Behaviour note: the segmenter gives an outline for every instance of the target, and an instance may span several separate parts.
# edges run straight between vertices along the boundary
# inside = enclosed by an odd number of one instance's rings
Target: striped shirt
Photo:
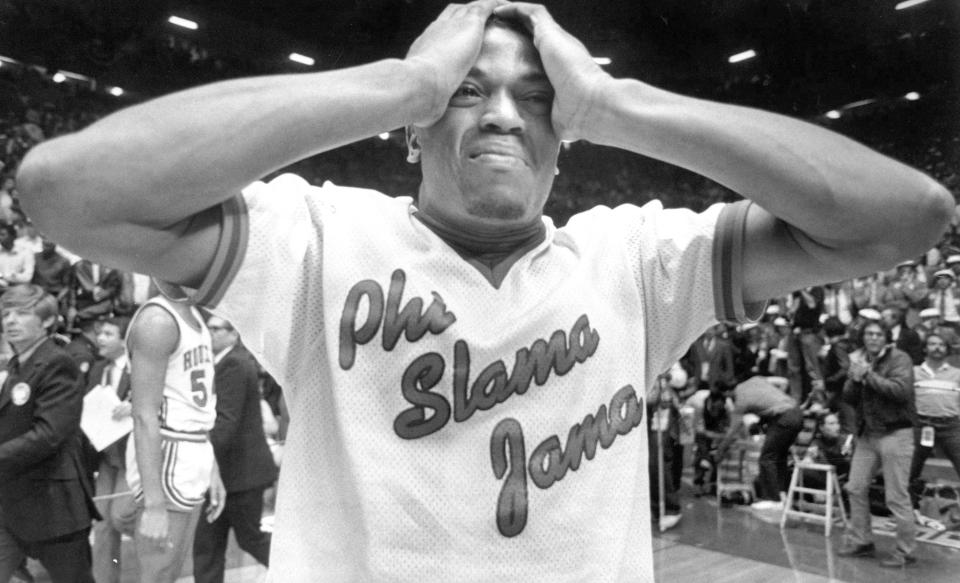
[[[960,368],[954,367],[946,363],[934,370],[925,362],[914,368],[917,415],[929,417],[960,417]]]

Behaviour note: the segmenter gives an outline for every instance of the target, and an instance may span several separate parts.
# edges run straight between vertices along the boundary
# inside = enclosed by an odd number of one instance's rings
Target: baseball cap
[[[781,317],[778,317],[774,319],[773,324],[775,326],[789,326],[789,324],[785,318]]]
[[[946,259],[946,264],[948,265],[956,263],[960,263],[960,254],[956,254],[952,255],[949,255]]]
[[[939,277],[947,277],[951,279],[955,279],[956,277],[953,271],[949,269],[942,269],[937,271],[933,274],[934,278]],[[960,257],[959,255],[955,257]]]
[[[919,316],[922,319],[934,317],[940,317],[940,312],[935,308],[927,308],[920,311]]]
[[[881,320],[881,316],[880,312],[875,309],[871,308],[864,308],[858,311],[858,315],[865,319],[875,321]]]

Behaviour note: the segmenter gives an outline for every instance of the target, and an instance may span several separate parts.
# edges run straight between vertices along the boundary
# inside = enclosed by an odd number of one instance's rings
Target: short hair
[[[865,333],[868,327],[876,326],[880,328],[884,334],[887,343],[893,342],[892,331],[881,321],[877,321],[871,320],[862,326],[859,332],[859,339],[862,345],[864,339]]]
[[[486,23],[486,29],[494,26],[507,29],[517,33],[526,38],[532,41],[533,39],[533,34],[523,23],[523,22],[516,18],[507,18],[494,14],[489,17]]]
[[[10,287],[0,298],[0,310],[15,309],[32,309],[35,315],[44,320],[51,318],[56,319],[58,315],[58,305],[56,299],[39,285],[31,284],[20,284]]]
[[[125,316],[112,316],[103,319],[99,322],[102,324],[107,324],[112,325],[118,328],[121,337],[125,338],[132,318]]]
[[[900,307],[892,305],[888,305],[883,308],[883,311],[887,311],[891,312],[894,316],[895,321],[901,324],[905,323],[904,322],[904,312]]]

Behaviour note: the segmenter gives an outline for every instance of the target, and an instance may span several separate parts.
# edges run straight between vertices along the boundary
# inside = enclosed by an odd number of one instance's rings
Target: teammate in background
[[[128,333],[134,431],[126,452],[127,480],[139,506],[135,537],[135,545],[142,581],[154,583],[173,582],[179,577],[182,563],[189,550],[187,542],[196,525],[205,493],[210,489],[212,516],[216,517],[222,509],[223,493],[208,433],[213,427],[216,415],[216,397],[213,391],[214,368],[210,334],[197,309],[159,296],[150,300],[135,314]]]
[[[72,135],[44,142],[26,155],[18,178],[24,206],[44,232],[92,259],[194,288],[191,297],[233,322],[254,354],[285,389],[294,418],[286,441],[270,570],[285,581],[333,580],[503,578],[525,580],[653,581],[653,560],[649,518],[643,390],[716,320],[745,320],[770,296],[890,266],[933,247],[954,209],[950,193],[923,174],[820,127],[761,111],[680,96],[636,80],[611,78],[588,52],[539,5],[481,0],[447,7],[413,44],[405,58],[313,74],[241,79],[189,90],[119,111]],[[555,178],[561,141],[582,139],[647,155],[702,173],[751,199],[697,213],[651,205],[592,209],[558,229],[541,214]],[[418,201],[332,185],[319,189],[290,174],[262,184],[255,181],[300,159],[397,127],[407,127],[409,159],[423,167]]]

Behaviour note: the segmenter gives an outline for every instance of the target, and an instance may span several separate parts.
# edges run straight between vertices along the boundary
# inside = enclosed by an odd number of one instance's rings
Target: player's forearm
[[[116,112],[79,132],[40,144],[29,153],[19,170],[18,183],[27,212],[48,226],[67,221],[77,226],[127,221],[147,226],[164,227],[238,194],[240,189],[272,171],[309,156],[366,137],[415,122],[434,106],[428,75],[416,66],[400,60],[386,60],[354,68],[311,74],[258,77],[221,82],[176,93]]]
[[[166,505],[166,499],[163,491],[161,478],[162,464],[162,453],[160,431],[160,423],[155,414],[151,415],[135,411],[133,416],[134,426],[135,453],[141,481],[141,485],[144,495],[144,504],[148,507],[158,508]]]
[[[949,220],[954,203],[948,192],[929,177],[849,139],[809,123],[768,112],[681,96],[632,80],[610,80],[609,86],[595,93],[597,101],[591,111],[586,138],[597,143],[623,148],[698,172],[751,199],[828,248],[869,244],[893,257],[913,256],[933,247]]]

